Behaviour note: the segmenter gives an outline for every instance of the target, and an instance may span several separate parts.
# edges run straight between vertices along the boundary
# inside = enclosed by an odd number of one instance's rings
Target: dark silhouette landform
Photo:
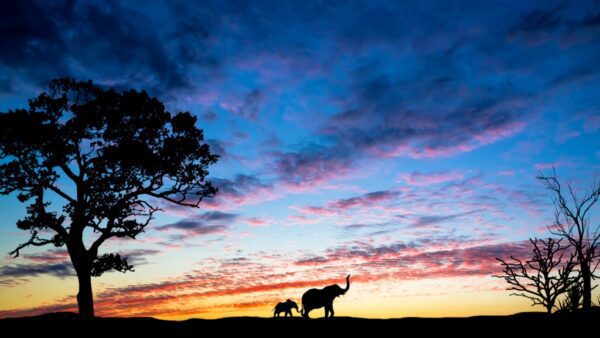
[[[429,333],[440,333],[446,335],[451,333],[470,334],[480,336],[493,336],[495,331],[513,334],[520,337],[525,333],[547,333],[554,336],[560,332],[569,333],[575,327],[585,327],[593,330],[596,323],[600,322],[600,308],[594,307],[591,312],[584,313],[548,314],[544,312],[527,312],[504,316],[486,316],[443,318],[416,318],[371,319],[348,317],[322,318],[310,320],[300,317],[275,318],[265,317],[233,317],[218,319],[190,319],[181,321],[161,320],[153,318],[108,318],[82,319],[77,313],[53,313],[32,317],[0,319],[0,330],[7,333],[14,332],[26,337],[53,336],[52,332],[61,337],[70,336],[85,337],[89,336],[104,337],[110,335],[144,337],[196,337],[209,336],[256,335],[262,337],[281,336],[292,332],[294,336],[321,336],[326,333],[354,336],[364,333],[404,336],[413,336],[413,332],[419,332],[418,336],[424,336]]]

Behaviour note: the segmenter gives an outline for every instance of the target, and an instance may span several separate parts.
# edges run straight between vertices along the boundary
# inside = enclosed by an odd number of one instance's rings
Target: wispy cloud
[[[272,308],[272,300],[276,294],[284,295],[317,286],[344,282],[342,277],[318,277],[319,272],[331,269],[337,271],[354,272],[353,283],[366,283],[458,277],[488,276],[500,270],[495,258],[512,254],[520,257],[529,254],[530,249],[526,242],[504,243],[479,245],[467,239],[447,239],[414,243],[397,243],[387,246],[376,246],[366,245],[329,250],[326,256],[316,256],[298,259],[292,262],[300,269],[310,267],[314,272],[299,270],[305,272],[280,274],[276,266],[270,266],[245,258],[240,262],[235,260],[222,260],[218,262],[209,262],[200,270],[187,273],[185,277],[148,284],[143,284],[106,289],[98,294],[96,304],[97,312],[104,316],[137,316],[150,313],[155,316],[197,315],[209,310],[237,307],[239,302],[220,297],[242,297],[246,299],[254,294],[260,298],[241,307]],[[73,309],[74,305],[70,297],[58,303],[36,308],[0,312],[0,317],[31,315],[57,309]],[[207,299],[216,300],[219,305],[197,305]],[[172,312],[172,304],[190,304]]]
[[[446,215],[432,215],[418,216],[415,220],[410,226],[418,228],[426,226],[445,222],[455,220],[455,219],[481,212],[485,210],[481,209],[479,210],[474,210],[466,212]]]

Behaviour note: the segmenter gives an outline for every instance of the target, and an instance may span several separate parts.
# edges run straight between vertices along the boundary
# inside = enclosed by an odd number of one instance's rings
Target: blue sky
[[[2,3],[0,13],[0,112],[23,106],[55,77],[68,76],[110,87],[144,89],[161,99],[172,112],[189,111],[196,115],[212,150],[222,156],[210,173],[221,193],[198,211],[166,206],[140,241],[112,243],[108,246],[137,258],[140,265],[133,275],[108,274],[95,285],[101,313],[112,314],[108,305],[131,286],[150,291],[142,296],[159,299],[177,279],[191,282],[176,289],[191,302],[176,313],[168,300],[149,311],[147,306],[125,306],[127,313],[174,317],[264,313],[272,301],[303,289],[306,281],[327,282],[352,272],[363,289],[348,297],[348,315],[393,316],[405,314],[448,315],[436,312],[445,297],[414,285],[456,287],[461,292],[483,292],[482,301],[453,311],[457,314],[506,312],[526,308],[526,302],[511,299],[490,276],[498,268],[492,256],[512,254],[529,236],[548,236],[544,228],[553,219],[550,195],[535,178],[536,172],[556,166],[559,176],[583,189],[600,171],[600,67],[600,4],[596,1],[497,1],[491,2],[449,1],[272,1],[148,1],[19,1]],[[61,286],[75,279],[58,249],[45,254],[53,259],[3,257],[0,272],[0,293],[13,295],[0,303],[0,311],[35,311],[50,306],[72,306],[75,289]],[[7,252],[27,237],[13,226],[25,209],[13,196],[0,197],[0,251]],[[210,278],[226,279],[232,290],[219,285],[216,299],[197,290],[211,290]],[[380,307],[360,307],[372,293]],[[234,292],[248,281],[258,289],[240,293]],[[404,308],[393,307],[404,297],[412,299]]]

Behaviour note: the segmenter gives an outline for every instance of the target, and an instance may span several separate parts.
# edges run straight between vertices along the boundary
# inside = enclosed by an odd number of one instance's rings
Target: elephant
[[[337,284],[327,286],[322,289],[311,289],[305,292],[302,297],[302,308],[301,313],[304,318],[309,318],[309,311],[323,307],[325,308],[325,317],[334,317],[333,302],[335,298],[344,294],[349,290],[350,284],[350,280],[349,282],[350,274],[346,278],[346,286],[344,290]]]
[[[285,313],[285,317],[289,316],[293,318],[292,309],[295,308],[297,312],[299,312],[297,303],[289,299],[288,298],[286,302],[279,302],[275,307],[273,310],[274,312],[274,317],[280,317],[280,313],[283,312]]]

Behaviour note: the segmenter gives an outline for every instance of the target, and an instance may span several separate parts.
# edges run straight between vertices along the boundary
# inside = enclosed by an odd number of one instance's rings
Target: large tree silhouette
[[[79,82],[64,77],[50,82],[49,90],[30,100],[28,109],[18,109],[0,113],[0,194],[15,194],[19,201],[28,203],[26,216],[17,222],[18,228],[31,232],[29,240],[19,245],[11,254],[17,257],[22,249],[29,246],[66,246],[80,285],[77,297],[80,315],[87,318],[94,316],[91,276],[100,276],[103,272],[113,269],[124,272],[132,269],[126,259],[116,254],[99,254],[100,246],[111,238],[134,238],[142,233],[162,204],[171,203],[183,206],[198,207],[203,198],[216,194],[216,189],[206,180],[209,166],[218,160],[204,141],[202,130],[195,126],[196,118],[185,111],[172,115],[159,100],[148,95],[145,91],[105,89],[91,82]]]

